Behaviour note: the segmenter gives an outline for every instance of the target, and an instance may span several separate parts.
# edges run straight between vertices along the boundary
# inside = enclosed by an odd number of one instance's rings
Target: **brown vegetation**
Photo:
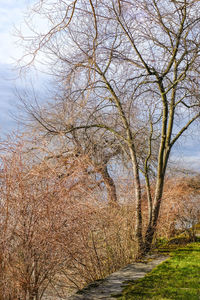
[[[196,237],[195,226],[200,220],[200,176],[189,176],[187,177],[175,178],[167,180],[165,186],[162,206],[158,224],[157,232],[157,236],[164,237],[168,238],[173,236],[177,233],[184,232],[188,234],[190,240],[194,241]]]
[[[49,160],[45,159],[39,163],[33,164],[35,154],[26,152],[26,147],[19,144],[13,145],[8,147],[1,156],[1,206],[0,210],[1,220],[1,234],[0,238],[1,252],[1,285],[2,299],[6,300],[10,299],[35,300],[40,300],[48,289],[54,294],[60,294],[70,288],[80,288],[92,281],[103,277],[129,262],[134,256],[135,252],[134,227],[133,229],[134,212],[126,206],[120,207],[110,207],[107,202],[96,198],[98,185],[91,181],[90,177],[84,172],[87,164],[87,157],[76,157],[71,156],[67,158]]]
[[[101,187],[100,180],[87,171],[91,163],[90,157],[66,153],[62,155],[50,155],[48,147],[37,150],[26,143],[20,138],[16,143],[8,141],[2,149],[0,180],[1,184],[0,229],[0,287],[2,300],[41,300],[45,294],[65,296],[70,290],[79,289],[91,282],[104,277],[135,259],[137,252],[137,246],[135,235],[136,204],[132,200],[131,182],[129,178],[116,180],[117,185],[118,205],[110,205],[109,197]],[[170,237],[178,230],[187,230],[191,238],[195,237],[194,232],[190,230],[199,220],[199,177],[189,177],[187,178],[168,179],[165,186],[164,196],[156,234],[157,237]],[[148,222],[147,198],[143,195],[143,218]]]

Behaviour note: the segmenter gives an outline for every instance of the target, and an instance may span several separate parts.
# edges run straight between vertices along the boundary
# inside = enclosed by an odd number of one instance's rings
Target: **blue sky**
[[[0,42],[1,40],[0,49],[0,137],[6,133],[19,127],[10,115],[16,112],[16,108],[17,98],[14,92],[16,88],[20,88],[21,83],[17,78],[17,73],[14,69],[15,58],[20,57],[22,53],[22,49],[16,45],[16,37],[14,37],[14,26],[19,27],[23,20],[24,13],[31,2],[35,0],[0,0]],[[192,138],[183,139],[180,146],[178,144],[173,156],[180,165],[198,170],[200,170],[200,145],[199,128],[194,127],[193,132],[194,137]]]

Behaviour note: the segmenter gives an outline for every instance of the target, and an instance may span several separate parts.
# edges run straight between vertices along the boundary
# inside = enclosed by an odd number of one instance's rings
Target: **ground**
[[[163,300],[167,299],[194,300],[200,300],[200,242],[190,244],[184,247],[180,247],[174,246],[178,249],[171,249],[170,253],[170,258],[155,268],[152,272],[148,274],[143,278],[133,282],[129,282],[129,283],[123,291],[122,293],[117,296],[117,300],[136,299],[146,299]],[[168,251],[169,249],[163,247],[163,251]]]

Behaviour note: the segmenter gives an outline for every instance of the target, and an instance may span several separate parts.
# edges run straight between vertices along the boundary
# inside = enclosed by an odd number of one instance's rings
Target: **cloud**
[[[6,133],[10,130],[14,128],[15,126],[13,119],[11,117],[10,112],[15,110],[17,100],[15,94],[14,96],[15,82],[13,79],[15,77],[13,72],[8,64],[0,64],[0,129],[1,135]]]
[[[1,0],[0,3],[0,17],[1,21],[0,26],[0,39],[1,43],[0,52],[0,63],[9,63],[13,62],[13,57],[17,57],[15,56],[20,53],[21,49],[16,47],[16,39],[14,36],[14,26],[17,26],[23,21],[24,13],[27,7],[27,1],[23,0],[18,1],[8,0]]]
[[[200,153],[199,156],[182,156],[184,157],[177,159],[179,160],[174,160],[173,163],[176,167],[176,169],[185,170],[189,171],[187,172],[194,171],[200,174]]]
[[[13,69],[12,65],[15,61],[14,58],[18,58],[22,56],[23,49],[16,45],[16,41],[17,39],[14,35],[14,26],[19,27],[23,21],[25,11],[27,10],[27,6],[36,1],[30,0],[22,0],[18,1],[10,0],[0,0],[0,17],[1,21],[0,26],[0,39],[1,43],[0,48],[0,129],[0,134],[8,132],[10,130],[14,129],[15,124],[10,114],[15,114],[17,110],[16,105],[18,99],[15,93],[16,89],[20,90],[24,89],[25,84],[19,80],[17,72]],[[41,80],[42,76],[39,75],[40,80],[36,83],[36,89],[39,89],[43,80]],[[30,76],[35,76],[32,71]]]
[[[48,92],[47,90],[49,86],[48,81],[48,76],[39,73],[35,73],[31,72],[30,77],[23,81],[18,76],[17,72],[12,68],[10,64],[6,64],[0,63],[0,136],[4,135],[18,127],[20,122],[16,122],[14,119],[19,119],[24,117],[24,111],[20,108],[19,110],[20,103],[19,99],[19,95],[26,98],[28,97],[28,101],[33,102],[34,95],[37,99],[38,103],[45,101],[48,96]],[[33,88],[30,84],[31,79],[33,83]]]
[[[183,148],[185,147],[183,146],[182,150],[174,151],[170,159],[171,165],[181,170],[192,170],[198,172],[200,172],[200,143],[196,143],[196,145],[193,145],[191,141],[191,146],[189,147],[190,138],[188,138],[188,142],[187,149]]]

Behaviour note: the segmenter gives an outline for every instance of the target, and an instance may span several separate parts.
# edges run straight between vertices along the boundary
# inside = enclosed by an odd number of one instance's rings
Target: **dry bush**
[[[195,239],[195,226],[200,220],[200,180],[199,176],[194,177],[190,177],[167,179],[165,186],[163,202],[161,208],[161,212],[159,218],[159,222],[157,230],[157,236],[160,236],[168,238],[171,237],[178,232],[182,232],[186,231],[191,239]]]
[[[93,210],[89,224],[90,224],[90,228],[85,228],[85,231],[82,231],[79,237],[79,252],[76,256],[71,252],[71,267],[65,270],[66,276],[69,276],[67,272],[76,280],[77,287],[79,288],[90,282],[104,277],[130,262],[134,258],[135,250],[135,243],[133,235],[133,216],[131,212],[125,208],[113,208],[102,206]]]
[[[41,300],[45,294],[54,295],[61,295],[71,288],[80,288],[92,281],[103,277],[128,263],[134,256],[135,243],[133,235],[134,210],[124,205],[113,207],[109,206],[106,201],[102,201],[96,198],[98,187],[85,172],[86,157],[67,157],[60,159],[45,160],[35,163],[31,153],[24,153],[24,145],[16,144],[8,145],[1,157],[1,169],[0,178],[1,182],[0,233],[0,242],[1,264],[0,284],[2,292],[1,300],[15,299],[28,300]]]
[[[74,172],[67,177],[67,180],[59,178],[59,174],[56,165],[53,169],[45,163],[38,166],[30,166],[24,159],[19,145],[15,150],[2,157],[1,180],[1,241],[3,252],[3,263],[5,270],[2,280],[4,299],[14,299],[18,297],[21,299],[41,299],[46,288],[57,271],[60,265],[67,262],[69,258],[63,251],[63,246],[61,242],[61,236],[65,236],[65,241],[73,252],[73,247],[77,244],[76,237],[81,222],[81,227],[85,226],[83,218],[86,214],[82,211],[74,197],[84,193],[81,184],[77,187],[78,178],[74,176],[78,167],[75,163],[74,166]],[[76,210],[76,217],[74,211],[74,210]],[[76,222],[78,219],[80,223]]]
[[[159,221],[157,225],[155,239],[160,238],[165,238],[169,239],[179,233],[183,232],[187,233],[190,240],[195,240],[196,232],[196,226],[200,221],[200,178],[197,174],[197,176],[181,177],[168,177],[165,183],[163,197],[163,199],[159,216]],[[148,203],[145,191],[142,195],[142,203],[143,225],[143,229],[145,233],[145,231],[148,225]],[[155,192],[155,186],[151,185],[153,186],[151,192],[153,196]],[[134,203],[130,204],[133,210]],[[127,199],[130,197],[126,194],[125,198]]]

